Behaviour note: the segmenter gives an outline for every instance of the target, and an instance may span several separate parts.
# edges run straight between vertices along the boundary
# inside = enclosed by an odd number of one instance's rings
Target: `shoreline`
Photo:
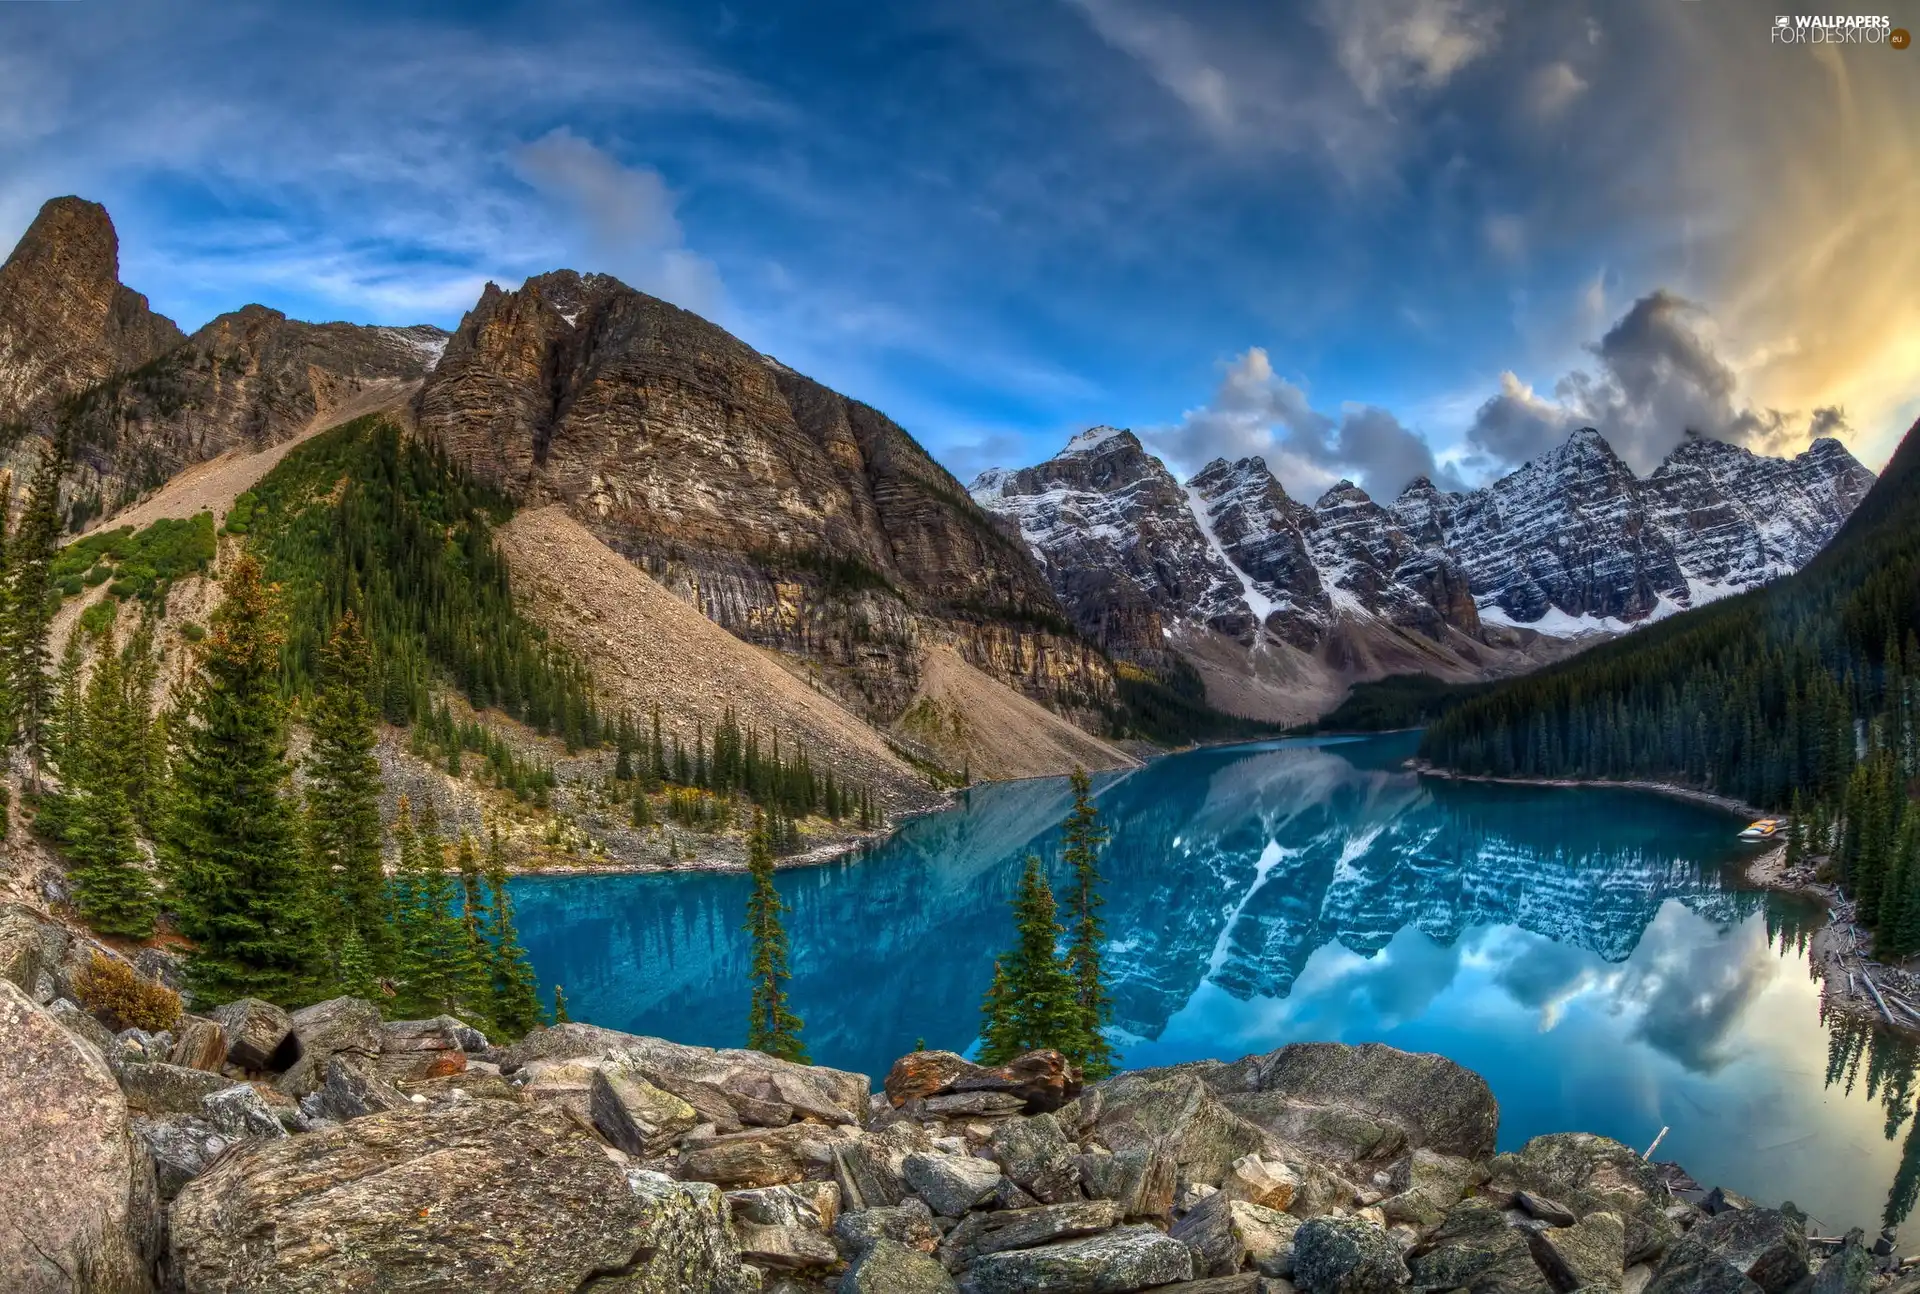
[[[1517,777],[1466,774],[1440,768],[1425,760],[1413,759],[1404,766],[1421,776],[1465,782],[1566,789],[1610,789],[1644,791],[1701,804],[1751,819],[1776,815],[1734,798],[1674,783],[1648,780],[1629,780]]]

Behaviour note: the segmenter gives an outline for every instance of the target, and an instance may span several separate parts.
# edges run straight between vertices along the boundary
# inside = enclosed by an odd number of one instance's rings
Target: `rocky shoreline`
[[[1702,804],[1752,819],[1769,816],[1769,812],[1733,798],[1670,782],[1633,780],[1509,777],[1466,774],[1436,766],[1427,760],[1409,759],[1404,767],[1422,776],[1458,781],[1534,787],[1615,789],[1644,791]]]
[[[566,1023],[500,1047],[454,1019],[386,1021],[374,1003],[343,997],[290,1013],[250,999],[181,1018],[168,1032],[114,1031],[75,1004],[74,968],[95,950],[12,913],[0,934],[0,1190],[15,1225],[0,1229],[0,1288],[30,1294],[67,1290],[216,1292],[370,1290],[630,1291],[660,1294],[1108,1294],[1162,1288],[1204,1294],[1572,1294],[1853,1294],[1920,1289],[1888,1242],[1818,1234],[1790,1203],[1767,1209],[1600,1136],[1556,1133],[1497,1154],[1499,1110],[1484,1080],[1449,1060],[1370,1044],[1301,1043],[1243,1059],[1128,1072],[1088,1086],[1056,1052],[1036,1052],[994,1069],[939,1051],[901,1057],[876,1091],[869,1076]]]

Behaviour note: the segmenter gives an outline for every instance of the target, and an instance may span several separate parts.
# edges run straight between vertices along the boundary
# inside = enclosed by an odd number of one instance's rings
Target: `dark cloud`
[[[1494,463],[1515,466],[1557,446],[1573,428],[1588,425],[1598,428],[1618,453],[1639,472],[1648,472],[1676,446],[1690,437],[1704,436],[1741,444],[1762,453],[1790,453],[1806,440],[1847,426],[1838,408],[1817,408],[1806,431],[1793,416],[1776,409],[1740,404],[1738,374],[1713,345],[1712,321],[1703,307],[1662,288],[1639,298],[1589,350],[1597,361],[1596,371],[1575,370],[1556,382],[1552,399],[1541,397],[1510,373],[1502,374],[1501,390],[1482,405],[1468,434],[1469,443]]]
[[[1274,373],[1266,350],[1255,346],[1231,362],[1210,404],[1188,412],[1177,426],[1147,433],[1149,443],[1172,463],[1191,472],[1217,456],[1232,459],[1261,454],[1289,494],[1309,502],[1342,478],[1353,479],[1379,498],[1393,498],[1414,478],[1425,474],[1447,489],[1461,485],[1452,472],[1438,464],[1427,441],[1383,407],[1349,404],[1336,416],[1314,409],[1301,388]]]

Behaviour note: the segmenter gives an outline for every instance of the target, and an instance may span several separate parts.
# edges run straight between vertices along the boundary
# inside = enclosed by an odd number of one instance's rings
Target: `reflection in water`
[[[1898,1136],[1903,1126],[1907,1127],[1898,1165],[1882,1216],[1883,1226],[1896,1226],[1910,1217],[1920,1191],[1920,1119],[1915,1118],[1915,1075],[1920,1066],[1920,1045],[1909,1039],[1849,1017],[1835,1016],[1829,1020],[1829,1053],[1826,1080],[1829,1087],[1839,1086],[1851,1096],[1860,1078],[1860,1065],[1865,1058],[1864,1092],[1868,1100],[1878,1100],[1885,1112],[1884,1135],[1889,1143]]]
[[[1115,833],[1104,859],[1116,1032],[1125,1065],[1144,1066],[1260,1051],[1303,1038],[1375,1041],[1448,1055],[1488,1076],[1503,1107],[1501,1142],[1578,1127],[1643,1146],[1663,1124],[1675,1129],[1663,1148],[1702,1179],[1775,1200],[1789,1189],[1822,1220],[1848,1224],[1910,1208],[1917,1175],[1887,1139],[1909,1119],[1911,1075],[1870,1035],[1826,1048],[1804,950],[1817,908],[1728,886],[1724,865],[1738,856],[1729,818],[1701,807],[1627,792],[1554,790],[1423,780],[1403,770],[1412,737],[1351,742],[1286,742],[1185,754],[1097,784],[1098,805]],[[993,959],[1011,935],[1007,905],[1025,852],[1058,859],[1057,826],[1070,803],[1064,780],[976,787],[959,810],[914,822],[864,859],[781,874],[793,947],[792,996],[815,1060],[877,1075],[912,1046],[970,1047]],[[515,883],[522,931],[543,983],[564,983],[576,1018],[710,1045],[739,1045],[746,1011],[745,876],[531,877]],[[1848,1100],[1824,1100],[1825,1078],[1847,1085]],[[1864,1095],[1849,1095],[1865,1056]]]

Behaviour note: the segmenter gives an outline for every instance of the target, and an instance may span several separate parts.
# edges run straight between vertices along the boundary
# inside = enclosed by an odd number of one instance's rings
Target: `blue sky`
[[[1920,242],[1909,235],[1920,184],[1920,51],[1773,45],[1770,16],[1724,0],[1313,0],[1295,4],[1095,0],[903,4],[257,6],[80,1],[0,4],[0,244],[10,243],[46,197],[73,191],[108,204],[122,236],[122,277],[188,328],[256,299],[303,318],[454,325],[488,278],[507,284],[558,265],[605,270],[718,320],[760,350],[886,410],[965,479],[989,464],[1034,462],[1092,423],[1132,426],[1179,469],[1221,454],[1263,453],[1291,492],[1309,498],[1343,474],[1390,495],[1418,470],[1457,484],[1485,478],[1592,421],[1643,471],[1690,428],[1782,452],[1831,429],[1876,467],[1920,408]]]

